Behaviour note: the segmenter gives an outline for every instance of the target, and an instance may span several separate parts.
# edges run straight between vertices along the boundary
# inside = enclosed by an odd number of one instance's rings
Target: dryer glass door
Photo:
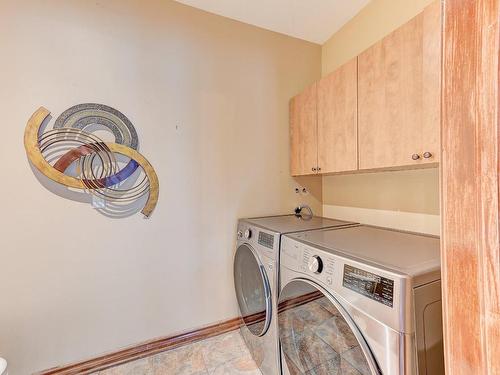
[[[305,280],[293,280],[285,286],[280,294],[278,312],[279,334],[284,366],[291,375],[306,374],[331,374],[372,375],[380,373],[373,357],[362,335],[350,317],[337,300],[318,285]]]
[[[270,325],[272,304],[271,299],[271,291],[265,268],[259,260],[254,250],[248,244],[242,244],[237,249],[234,262],[234,279],[236,294],[241,314],[244,321],[250,332],[256,336],[261,336],[265,334]]]

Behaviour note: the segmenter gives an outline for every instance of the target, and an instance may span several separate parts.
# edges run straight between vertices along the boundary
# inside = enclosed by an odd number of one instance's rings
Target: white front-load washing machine
[[[304,374],[395,375],[444,375],[441,312],[440,261],[439,239],[432,236],[421,235],[361,225],[337,230],[331,229],[287,235],[282,240],[280,263],[280,292],[278,304],[278,324],[283,373],[294,375]]]
[[[247,346],[263,375],[276,375],[281,374],[281,370],[277,326],[277,302],[279,286],[279,252],[282,234],[317,230],[327,228],[337,228],[355,225],[354,223],[318,217],[304,217],[293,215],[276,216],[248,219],[240,219],[238,223],[236,252],[234,258],[234,280],[236,296],[243,321],[241,332]]]

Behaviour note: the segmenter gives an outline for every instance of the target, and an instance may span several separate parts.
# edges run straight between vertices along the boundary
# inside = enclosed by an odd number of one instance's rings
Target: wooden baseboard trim
[[[153,339],[145,342],[91,359],[68,365],[53,368],[36,373],[36,375],[63,375],[88,374],[103,370],[107,368],[122,364],[172,349],[238,329],[242,324],[241,318],[235,318],[198,329],[171,336]]]

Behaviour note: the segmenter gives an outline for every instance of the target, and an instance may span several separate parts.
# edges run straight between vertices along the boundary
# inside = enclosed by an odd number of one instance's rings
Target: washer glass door
[[[243,244],[238,247],[235,255],[234,266],[234,279],[236,294],[241,314],[244,321],[250,332],[256,336],[261,336],[265,334],[270,325],[272,304],[271,301],[271,291],[265,268],[259,260],[254,250],[247,244]]]
[[[285,286],[280,294],[278,312],[279,333],[283,359],[291,375],[304,374],[310,375],[317,374],[371,375],[380,373],[373,357],[362,335],[352,320],[336,299],[319,286],[306,280],[293,280]]]

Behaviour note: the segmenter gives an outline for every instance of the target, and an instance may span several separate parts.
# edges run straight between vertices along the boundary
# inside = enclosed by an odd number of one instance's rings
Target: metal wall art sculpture
[[[153,168],[146,158],[138,152],[138,138],[135,128],[125,115],[113,108],[101,104],[87,103],[71,107],[59,116],[51,130],[39,132],[50,113],[46,108],[40,107],[30,118],[25,129],[24,144],[29,160],[39,171],[52,180],[71,188],[81,189],[107,202],[128,202],[135,201],[147,194],[147,200],[141,212],[148,218],[157,204],[159,193],[159,181]],[[92,132],[100,127],[109,130],[114,136],[116,142],[105,142]],[[117,159],[119,155],[128,159],[122,167]],[[72,164],[77,171],[70,173]]]

